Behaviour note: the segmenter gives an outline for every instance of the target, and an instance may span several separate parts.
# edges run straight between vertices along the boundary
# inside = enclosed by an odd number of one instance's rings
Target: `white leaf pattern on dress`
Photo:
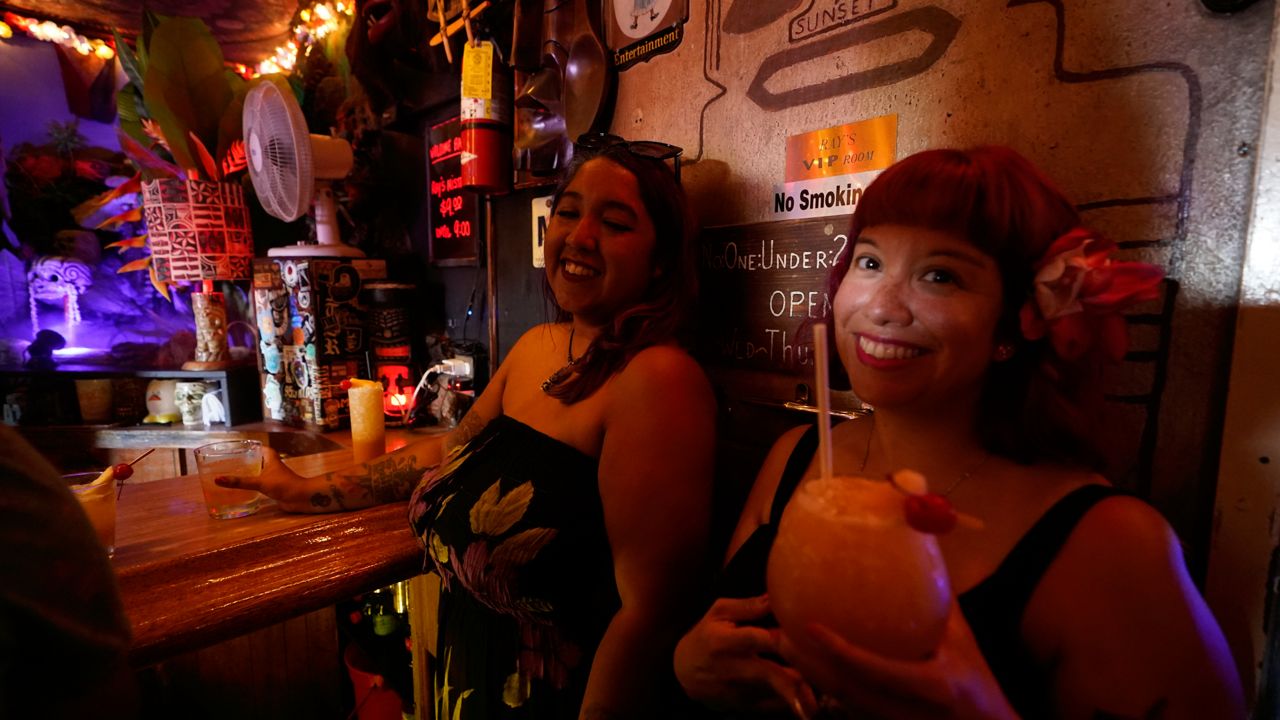
[[[535,492],[532,483],[526,481],[502,496],[500,487],[501,478],[490,486],[477,500],[470,510],[470,526],[473,533],[480,535],[498,536],[504,533],[523,517]]]

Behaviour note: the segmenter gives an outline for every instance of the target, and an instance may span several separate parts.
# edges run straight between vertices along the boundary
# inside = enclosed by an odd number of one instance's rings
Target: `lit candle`
[[[408,409],[408,400],[403,393],[397,393],[389,396],[389,403],[393,412],[399,416],[399,420],[403,422]]]

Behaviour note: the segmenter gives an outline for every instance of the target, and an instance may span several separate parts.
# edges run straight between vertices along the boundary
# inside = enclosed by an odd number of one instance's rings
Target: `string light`
[[[237,63],[230,65],[236,72],[245,77],[293,71],[300,47],[307,47],[350,25],[354,14],[354,5],[340,0],[336,2],[322,1],[300,10],[289,39],[273,50],[269,56],[252,67]],[[16,29],[35,39],[60,44],[86,56],[92,54],[103,60],[112,60],[116,54],[112,41],[79,35],[73,28],[47,20],[41,21],[6,12],[0,18],[0,41],[12,38]]]
[[[334,3],[320,2],[298,11],[298,23],[293,27],[290,39],[276,48],[269,57],[260,62],[255,69],[255,74],[260,75],[292,71],[296,63],[300,47],[307,47],[351,24],[354,13],[354,6],[341,1]]]
[[[102,60],[112,60],[116,54],[114,48],[102,39],[90,38],[79,34],[68,25],[59,25],[49,20],[39,21],[9,12],[5,12],[0,21],[0,39],[12,39],[15,27],[34,39],[58,44],[73,49],[82,55],[93,54]]]

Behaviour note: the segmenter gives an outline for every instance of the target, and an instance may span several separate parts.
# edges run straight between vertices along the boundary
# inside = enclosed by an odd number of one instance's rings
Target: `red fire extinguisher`
[[[505,192],[510,189],[512,140],[511,115],[511,97],[512,89],[501,62],[495,62],[495,47],[489,40],[468,41],[465,47],[462,62],[461,101],[461,180],[463,187],[483,192]]]

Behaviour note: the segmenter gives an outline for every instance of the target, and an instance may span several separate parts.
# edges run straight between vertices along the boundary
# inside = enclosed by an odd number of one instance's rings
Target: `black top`
[[[410,503],[410,520],[442,582],[438,614],[438,648],[435,662],[436,716],[453,720],[577,720],[593,657],[607,627],[620,605],[597,480],[598,460],[507,415],[500,415],[448,459],[438,471],[423,478]]]
[[[958,596],[958,602],[984,656],[1007,698],[1021,717],[1030,718],[1053,716],[1049,679],[1033,661],[1021,638],[1020,623],[1033,591],[1082,517],[1099,501],[1124,493],[1109,486],[1087,485],[1070,492],[1053,505],[1019,541],[993,573],[977,585]],[[740,598],[759,596],[765,592],[765,568],[782,512],[817,450],[817,433],[814,425],[799,439],[789,458],[775,492],[768,523],[758,527],[728,562],[718,585],[718,596]]]

